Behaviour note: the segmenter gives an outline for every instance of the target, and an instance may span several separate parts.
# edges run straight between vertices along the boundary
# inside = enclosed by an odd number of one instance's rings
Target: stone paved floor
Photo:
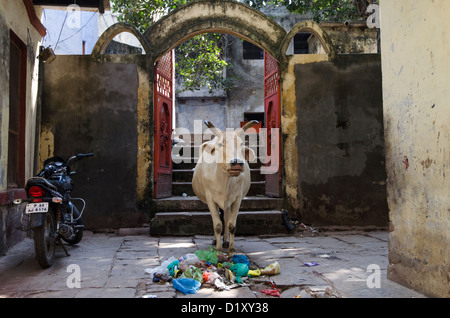
[[[200,249],[209,249],[213,236],[171,237],[151,237],[147,235],[127,236],[119,236],[115,234],[95,234],[86,231],[83,241],[77,246],[68,246],[69,257],[58,247],[56,264],[48,269],[42,269],[34,259],[33,241],[29,238],[17,245],[0,258],[0,298],[139,298],[143,297],[174,298],[268,298],[273,297],[261,293],[261,289],[270,287],[269,283],[271,278],[281,291],[281,298],[291,298],[297,296],[304,298],[324,297],[363,298],[420,298],[425,296],[388,280],[386,274],[388,263],[388,233],[383,231],[374,232],[335,232],[323,233],[317,237],[302,237],[298,235],[257,237],[236,237],[237,253],[248,256],[253,266],[263,268],[277,260],[281,267],[281,273],[277,276],[253,278],[249,279],[250,286],[234,288],[229,291],[217,291],[212,288],[201,288],[196,295],[186,295],[174,289],[171,284],[153,283],[149,274],[145,273],[145,269],[159,266],[161,262],[171,256],[179,257]],[[367,282],[372,282],[373,274],[378,275],[380,288],[369,288]],[[315,262],[320,265],[312,267],[304,266],[305,262]],[[77,272],[81,280],[79,287],[74,283]],[[379,269],[379,273],[368,270],[369,265]],[[78,271],[73,269],[74,264]]]

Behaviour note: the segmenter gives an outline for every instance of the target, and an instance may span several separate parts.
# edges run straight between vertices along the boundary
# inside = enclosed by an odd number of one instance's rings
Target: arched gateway
[[[288,32],[277,23],[259,11],[236,1],[219,0],[196,0],[172,12],[158,21],[142,34],[132,25],[125,23],[118,23],[108,28],[99,39],[92,52],[92,56],[99,61],[107,61],[102,55],[114,37],[123,32],[131,33],[140,41],[149,59],[155,61],[162,57],[166,52],[195,35],[203,33],[220,32],[237,36],[262,48],[281,63],[285,62],[285,54],[290,42],[296,33],[303,31],[311,32],[317,37],[331,60],[336,57],[336,51],[327,33],[322,29],[320,25],[312,21],[304,21],[297,24]]]
[[[159,153],[160,149],[171,150],[164,144],[159,144],[160,140],[171,131],[170,117],[167,113],[171,108],[170,103],[173,98],[173,92],[165,90],[164,94],[157,94],[160,87],[159,78],[171,81],[166,77],[161,77],[163,64],[167,66],[167,53],[183,42],[197,34],[215,32],[225,33],[239,37],[262,48],[270,59],[266,64],[271,65],[270,74],[265,84],[266,90],[273,92],[275,88],[267,83],[276,83],[276,97],[272,94],[267,94],[266,116],[274,116],[276,120],[265,120],[276,124],[270,128],[278,128],[283,124],[282,115],[283,101],[281,97],[282,92],[287,91],[282,82],[284,75],[288,67],[288,59],[286,51],[292,39],[298,32],[305,31],[314,34],[321,43],[328,56],[328,60],[333,60],[336,56],[336,52],[328,35],[317,23],[310,21],[302,22],[296,25],[288,32],[277,23],[259,11],[236,1],[198,0],[181,7],[158,21],[142,34],[132,25],[124,23],[117,23],[106,30],[99,39],[92,53],[92,57],[99,62],[107,62],[130,63],[130,57],[126,55],[109,56],[103,54],[109,44],[116,35],[123,32],[131,33],[140,41],[145,51],[139,62],[139,66],[146,75],[140,75],[140,81],[154,81],[148,88],[148,102],[146,107],[138,107],[138,115],[141,121],[145,118],[149,127],[159,127],[153,136],[153,131],[145,142],[154,147],[154,151],[150,151],[150,156],[143,151],[139,152],[138,162],[140,167],[146,167],[147,171],[138,171],[142,178],[148,180],[145,188],[138,183],[138,198],[143,196],[144,192],[153,194],[155,198],[169,196],[171,186],[164,183],[170,182],[170,169],[166,166],[159,167],[160,162],[168,162],[157,158],[166,158],[165,154]],[[279,174],[270,178],[273,182],[278,183],[279,188],[272,191],[281,195],[281,168]],[[163,114],[165,126],[157,124],[156,120],[160,119]],[[149,180],[149,173],[151,169],[154,180]],[[170,83],[164,83],[165,88],[170,87]],[[167,131],[159,131],[164,126]],[[285,142],[290,142],[292,138],[287,138]]]

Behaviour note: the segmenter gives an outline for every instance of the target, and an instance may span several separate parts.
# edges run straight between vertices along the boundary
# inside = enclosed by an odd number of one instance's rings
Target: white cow
[[[211,214],[214,228],[214,233],[216,241],[216,251],[222,251],[221,235],[222,229],[222,223],[219,214],[219,206],[224,212],[224,234],[223,238],[225,246],[229,233],[229,248],[228,253],[230,257],[235,253],[234,243],[234,238],[236,230],[236,221],[242,199],[248,192],[251,184],[250,171],[248,161],[252,161],[256,158],[253,150],[245,146],[241,138],[245,131],[259,122],[253,121],[248,123],[242,128],[235,131],[228,131],[223,132],[213,126],[208,120],[204,122],[216,137],[214,139],[201,145],[199,152],[199,160],[194,171],[192,185],[195,193],[201,201],[207,204]]]

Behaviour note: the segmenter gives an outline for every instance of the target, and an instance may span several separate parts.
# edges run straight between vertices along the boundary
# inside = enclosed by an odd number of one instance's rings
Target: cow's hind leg
[[[212,219],[216,244],[216,251],[222,251],[221,235],[222,231],[222,221],[221,223],[218,207],[215,203],[209,200],[207,200],[208,207],[210,211]]]

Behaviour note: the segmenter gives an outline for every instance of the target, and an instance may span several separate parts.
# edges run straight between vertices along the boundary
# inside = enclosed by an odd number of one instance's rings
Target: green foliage
[[[268,5],[283,6],[293,13],[304,14],[312,14],[314,21],[318,22],[327,21],[338,22],[351,21],[360,19],[365,15],[359,9],[369,2],[376,2],[373,0],[271,0],[267,1],[261,0],[245,0],[240,2],[242,2],[257,9],[261,9],[263,7]]]
[[[234,79],[223,76],[225,67],[231,68],[230,64],[226,62],[223,52],[226,42],[226,38],[223,34],[217,33],[210,33],[198,35],[183,43],[176,49],[176,68],[178,72],[177,76],[181,78],[183,82],[183,87],[181,91],[190,90],[192,91],[201,89],[203,87],[208,87],[210,93],[217,89],[230,90],[233,86]]]
[[[224,77],[224,70],[233,66],[225,60],[224,52],[226,37],[222,34],[215,33],[198,35],[180,45],[176,50],[176,66],[177,76],[182,78],[183,90],[198,90],[203,87],[207,86],[211,93],[216,89],[223,89],[228,90],[232,88],[235,79]],[[290,12],[300,14],[311,13],[315,22],[326,21],[349,21],[361,19],[365,16],[365,9],[368,3],[379,2],[375,0],[254,0],[240,0],[244,3],[258,10],[266,6],[285,6]],[[119,13],[118,20],[131,23],[143,33],[154,23],[163,16],[194,0],[112,0],[112,11]]]
[[[119,13],[118,20],[121,21],[130,23],[137,27],[142,33],[161,17],[169,13],[179,7],[191,1],[189,0],[112,0],[111,3],[113,12]]]
[[[182,79],[182,91],[188,90],[193,91],[200,89],[207,86],[211,94],[216,89],[230,90],[233,86],[234,78],[226,78],[224,75],[225,68],[230,68],[231,64],[227,63],[223,50],[226,39],[224,34],[217,33],[197,35],[186,41],[176,48],[176,67],[177,77]],[[114,0],[112,3],[112,11],[119,13],[118,20],[130,23],[137,27],[142,33],[160,18],[192,0]]]

